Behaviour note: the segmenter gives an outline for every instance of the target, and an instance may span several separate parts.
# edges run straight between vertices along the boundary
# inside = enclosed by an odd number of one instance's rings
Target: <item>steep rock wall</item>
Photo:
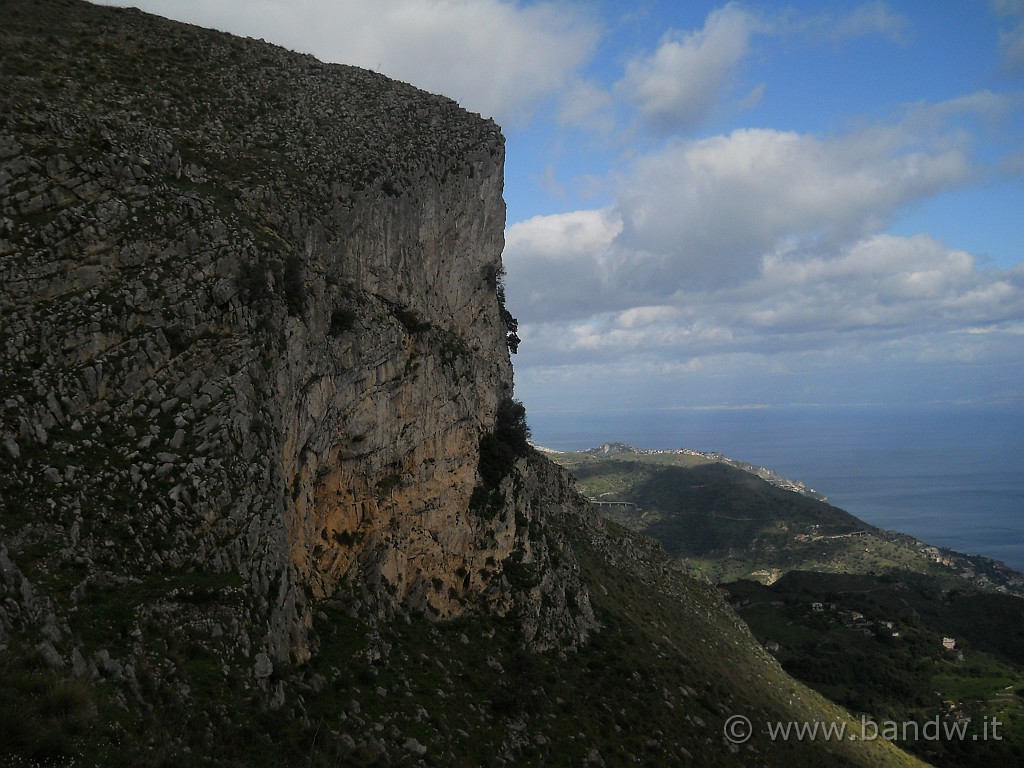
[[[462,610],[452,598],[479,594],[484,585],[452,576],[457,571],[477,573],[482,555],[480,526],[467,509],[476,474],[477,446],[481,433],[490,428],[499,399],[511,395],[511,373],[493,277],[499,267],[503,214],[499,144],[472,168],[470,180],[459,176],[394,199],[383,197],[360,211],[333,236],[313,234],[304,262],[310,316],[308,323],[290,322],[274,385],[285,407],[280,464],[295,508],[288,525],[291,560],[316,597],[331,597],[358,572],[363,600],[378,601],[381,595],[447,617]],[[331,314],[343,312],[352,326],[332,335]]]
[[[1,534],[13,565],[4,581],[15,605],[34,583],[46,583],[53,608],[35,621],[52,628],[43,642],[55,664],[110,668],[130,680],[136,669],[163,663],[150,657],[148,637],[177,632],[226,654],[254,655],[259,679],[276,663],[306,661],[317,645],[311,627],[318,600],[374,616],[407,609],[448,618],[470,609],[517,615],[539,645],[576,644],[594,624],[571,554],[544,519],[553,503],[525,465],[506,481],[504,509],[485,518],[468,503],[477,481],[478,444],[513,387],[499,287],[504,207],[501,197],[504,142],[497,127],[450,102],[366,71],[328,65],[257,42],[68,0],[7,3],[0,87],[0,441]],[[128,636],[138,639],[123,665],[111,667],[108,649]],[[545,569],[556,559],[561,565],[527,580],[508,577],[524,562]],[[117,606],[117,617],[98,627],[91,617]]]

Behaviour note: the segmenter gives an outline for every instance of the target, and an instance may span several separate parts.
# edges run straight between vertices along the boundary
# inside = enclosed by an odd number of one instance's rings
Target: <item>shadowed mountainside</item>
[[[830,698],[876,722],[901,723],[897,743],[937,766],[1011,765],[1024,744],[1024,600],[1021,595],[1022,576],[995,560],[938,549],[903,534],[879,530],[809,494],[801,484],[717,454],[688,451],[645,451],[621,444],[582,452],[551,454],[556,461],[571,469],[602,515],[657,538],[685,569],[715,577],[731,605],[785,670]],[[962,737],[925,738],[920,735],[926,723],[964,732]]]
[[[603,514],[626,527],[651,535],[688,568],[717,582],[748,578],[770,583],[792,569],[864,574],[905,571],[929,575],[947,589],[975,589],[1024,594],[1024,576],[990,558],[971,556],[932,546],[901,533],[879,529],[828,503],[826,497],[796,481],[781,478],[770,470],[712,453],[683,449],[671,451],[644,450],[625,445],[610,445],[581,452],[549,453],[549,457],[572,472],[589,498],[601,504]]]

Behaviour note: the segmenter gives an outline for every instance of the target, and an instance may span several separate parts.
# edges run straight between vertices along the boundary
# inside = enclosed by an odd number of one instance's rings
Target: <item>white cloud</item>
[[[765,255],[762,268],[743,286],[682,294],[662,303],[628,305],[628,292],[616,298],[623,307],[587,315],[582,308],[575,322],[524,314],[524,349],[531,349],[532,360],[568,364],[618,361],[628,367],[637,356],[680,362],[720,355],[811,352],[832,346],[870,346],[985,328],[996,334],[1011,334],[1024,320],[1024,277],[1011,270],[979,270],[975,259],[967,252],[949,248],[929,236],[902,237],[872,234],[837,251],[812,255],[796,250]],[[534,278],[543,280],[539,264],[532,264]],[[513,254],[509,258],[516,271],[522,271]]]
[[[602,211],[578,211],[572,213],[533,217],[529,220],[511,225],[506,232],[506,247],[510,249],[523,249],[554,257],[573,256],[593,253],[605,245],[620,232],[621,225]]]
[[[664,34],[657,48],[651,53],[634,57],[626,63],[624,75],[616,85],[616,92],[634,105],[649,125],[666,132],[691,129],[712,114],[729,92],[734,76],[751,52],[753,39],[758,35],[776,36],[794,33],[812,39],[840,43],[868,36],[879,36],[894,42],[904,40],[909,23],[904,16],[891,12],[882,1],[863,4],[843,13],[830,12],[811,17],[755,14],[734,1],[710,13],[701,29],[690,31],[674,29]],[[763,97],[765,85],[761,84],[734,99],[733,109],[743,111],[757,106]]]
[[[878,289],[897,298],[937,298],[948,287],[959,284],[971,277],[976,268],[975,259],[964,251],[947,249],[932,238],[922,235],[910,238],[876,235],[855,243],[836,257],[791,258],[785,254],[768,254],[763,261],[762,278],[773,287],[791,286],[800,290],[807,285],[829,281],[877,281]]]
[[[130,0],[145,11],[258,38],[314,55],[322,60],[367,67],[427,90],[454,98],[466,108],[496,118],[502,125],[515,122],[544,100],[574,84],[576,72],[588,61],[601,34],[598,26],[582,7],[551,3],[522,4],[508,0],[226,0]]]
[[[518,311],[525,309],[536,317],[567,318],[589,316],[608,300],[613,289],[609,245],[621,229],[621,223],[606,210],[592,210],[536,217],[510,226],[506,231],[504,260],[509,271],[506,283],[511,305]]]
[[[621,313],[617,319],[617,324],[624,329],[633,329],[642,328],[674,321],[684,313],[678,307],[662,305],[660,306],[645,306],[632,308]]]
[[[1024,20],[1019,20],[1011,27],[1000,30],[998,47],[1000,54],[1007,66],[1013,69],[1024,67]]]
[[[699,323],[687,313],[676,320],[688,323],[681,339],[723,338],[720,328],[729,328],[730,339],[743,338],[735,323],[746,317],[749,328],[783,330],[810,322],[855,327],[882,327],[902,322],[899,308],[927,300],[951,312],[964,312],[971,296],[960,289],[976,288],[977,265],[968,253],[948,249],[932,239],[886,237],[879,234],[899,209],[973,179],[969,155],[940,133],[919,141],[902,125],[866,128],[848,136],[826,140],[792,132],[744,130],[700,140],[671,142],[664,148],[637,159],[620,178],[616,203],[606,208],[533,218],[508,227],[505,256],[510,304],[525,323],[577,320],[625,312],[613,327],[591,326],[587,332],[640,343],[637,334],[651,327],[652,307],[700,307],[708,303]],[[730,316],[707,322],[715,307],[728,303]],[[786,295],[786,305],[773,304],[770,297]],[[662,346],[664,334],[643,341]],[[991,298],[1006,299],[993,284]],[[824,305],[804,295],[828,298]],[[591,341],[588,348],[608,347]]]
[[[834,371],[859,369],[857,384],[869,387],[889,369],[1019,356],[1019,329],[1024,322],[1024,264],[1005,270],[981,268],[975,256],[926,235],[900,236],[884,233],[885,225],[908,205],[977,180],[969,145],[943,126],[966,115],[996,114],[1006,106],[984,92],[937,105],[916,105],[905,118],[889,126],[868,126],[842,137],[824,139],[791,131],[743,130],[699,140],[676,140],[636,161],[617,179],[618,199],[607,208],[534,218],[509,227],[506,250],[510,308],[520,316],[523,341],[517,367],[528,388],[552,368],[581,387],[600,387],[598,370],[621,384],[632,375],[631,392],[671,398],[671,377],[698,371],[707,388],[714,377],[762,376],[780,386],[801,386],[799,371],[813,371],[820,385]]]
[[[1007,271],[980,271],[973,256],[963,251],[949,248],[929,236],[921,235],[909,238],[874,234],[849,246],[836,255],[820,255],[809,259],[787,254],[766,255],[759,287],[761,295],[748,299],[745,316],[753,326],[774,334],[809,333],[818,328],[834,332],[870,331],[877,334],[914,333],[961,330],[979,323],[1001,323],[1024,313],[1024,283]]]
[[[601,133],[609,133],[614,127],[614,121],[611,112],[613,105],[612,94],[593,80],[575,80],[569,84],[562,95],[561,104],[557,118],[561,125],[577,125],[589,128]]]
[[[652,54],[635,58],[627,63],[624,76],[617,85],[619,92],[636,105],[643,116],[653,124],[664,129],[684,128],[699,123],[711,112],[735,68],[748,53],[751,37],[759,30],[759,21],[734,2],[708,15],[704,28],[693,32],[671,31],[665,34],[659,46]]]
[[[843,239],[879,227],[899,206],[957,184],[969,174],[968,158],[956,148],[906,148],[898,131],[869,130],[831,141],[791,132],[748,129],[697,141],[679,141],[638,161],[624,184],[616,210],[624,225],[617,246],[636,252],[666,254],[668,269],[655,276],[662,289],[721,284],[745,279],[755,272],[762,256],[781,239]]]

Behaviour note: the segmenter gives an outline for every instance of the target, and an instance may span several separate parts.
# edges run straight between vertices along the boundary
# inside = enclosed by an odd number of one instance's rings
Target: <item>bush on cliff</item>
[[[499,403],[493,431],[481,436],[479,444],[479,457],[478,470],[481,480],[475,488],[471,500],[471,509],[487,517],[492,517],[498,512],[504,501],[499,489],[502,480],[511,472],[516,459],[528,455],[530,430],[527,424],[525,408],[522,403],[511,398],[505,398]]]

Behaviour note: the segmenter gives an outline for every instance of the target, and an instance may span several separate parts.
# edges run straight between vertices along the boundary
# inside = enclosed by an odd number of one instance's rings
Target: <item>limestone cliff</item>
[[[3,528],[0,545],[34,556],[0,560],[11,607],[0,613],[0,632],[10,633],[31,613],[52,629],[43,641],[53,664],[91,665],[120,634],[136,637],[135,650],[115,662],[130,669],[153,663],[146,634],[189,629],[206,643],[256,658],[259,676],[276,663],[305,663],[315,651],[314,610],[323,603],[363,616],[412,611],[447,619],[471,609],[518,617],[537,646],[576,645],[594,625],[587,596],[565,544],[544,523],[550,499],[524,465],[506,479],[500,512],[484,516],[471,509],[481,438],[493,428],[497,406],[512,395],[508,318],[500,287],[504,203],[502,199],[503,139],[497,126],[447,100],[360,69],[329,65],[258,42],[169,23],[147,15],[56,1],[5,3],[0,106],[0,449]],[[98,637],[89,638],[80,617],[99,595],[113,596],[127,609]],[[51,603],[41,609],[30,585],[46,582]],[[526,563],[539,566],[538,579],[515,579]],[[197,618],[198,599],[215,602]]]
[[[332,66],[266,44],[73,0],[0,0],[0,762],[18,765],[221,766],[690,764],[895,765],[905,760],[889,743],[781,744],[760,731],[740,747],[725,730],[736,714],[768,720],[848,717],[787,677],[711,587],[683,576],[654,542],[602,523],[561,470],[528,449],[513,394],[509,352],[517,342],[501,284],[503,140],[497,126],[443,99],[359,69]]]

